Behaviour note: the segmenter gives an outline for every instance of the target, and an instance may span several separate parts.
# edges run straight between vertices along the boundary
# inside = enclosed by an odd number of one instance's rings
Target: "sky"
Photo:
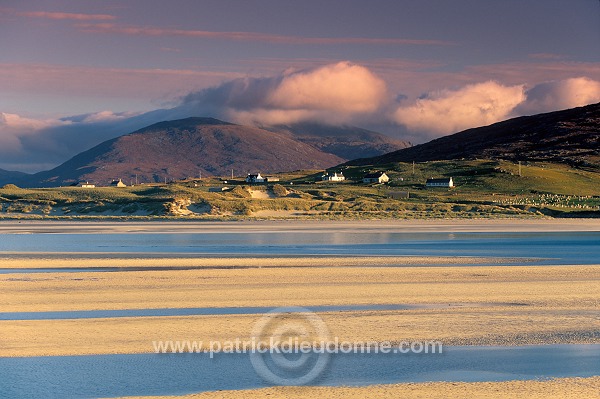
[[[600,102],[600,1],[596,0],[225,0],[0,0],[0,168],[32,172],[48,169],[101,142],[162,120],[206,115],[233,122],[260,126],[304,122],[353,125],[378,131],[416,144],[472,127],[486,125],[517,116],[540,113]]]

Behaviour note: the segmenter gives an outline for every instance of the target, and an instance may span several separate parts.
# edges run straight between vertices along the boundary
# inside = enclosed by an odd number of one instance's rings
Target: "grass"
[[[413,164],[403,163],[390,164],[376,169],[385,170],[391,179],[388,185],[370,185],[361,183],[362,176],[376,168],[368,167],[349,167],[342,170],[348,180],[340,183],[318,181],[322,171],[294,172],[276,175],[281,181],[275,184],[254,186],[253,189],[267,190],[274,194],[274,199],[253,199],[244,181],[228,181],[227,186],[234,188],[221,192],[209,192],[209,188],[223,186],[223,182],[216,179],[207,179],[163,185],[142,185],[124,188],[106,187],[88,189],[76,187],[25,189],[10,185],[0,189],[0,217],[20,217],[24,215],[35,217],[166,217],[183,217],[182,204],[188,204],[196,210],[202,210],[184,216],[207,218],[248,217],[260,211],[290,211],[306,217],[335,218],[409,218],[563,216],[600,216],[600,174],[556,164],[523,164],[519,175],[519,165],[505,161],[479,160],[439,161]],[[451,189],[426,189],[424,183],[428,177],[453,177],[456,187]],[[391,192],[405,192],[409,198],[392,199]]]

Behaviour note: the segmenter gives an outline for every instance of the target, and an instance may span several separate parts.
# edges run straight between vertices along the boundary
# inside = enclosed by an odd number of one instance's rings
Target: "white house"
[[[267,180],[263,177],[262,177],[260,173],[256,173],[258,174],[248,174],[245,180],[248,183],[263,183]]]
[[[454,183],[452,177],[448,178],[431,178],[426,181],[426,187],[448,187],[446,188],[454,187]]]
[[[79,185],[79,187],[86,188],[95,188],[95,185],[90,183],[87,181],[85,182],[81,182]]]
[[[363,183],[386,183],[390,180],[386,173],[378,171],[378,172],[369,173],[363,177]]]
[[[126,184],[122,182],[122,179],[117,179],[119,180],[114,180],[111,182],[111,186],[114,187],[120,187],[118,188],[126,187]]]
[[[342,172],[335,172],[331,173],[331,172],[323,175],[322,178],[323,181],[330,181],[335,182],[344,181],[345,179]]]

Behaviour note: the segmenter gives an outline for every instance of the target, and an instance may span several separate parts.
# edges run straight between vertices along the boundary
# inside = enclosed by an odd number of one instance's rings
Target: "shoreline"
[[[357,229],[363,232],[417,232],[421,233],[440,232],[541,232],[595,232],[600,231],[600,224],[597,219],[459,219],[393,220],[387,219],[358,221],[318,220],[248,220],[239,221],[199,221],[195,220],[165,221],[129,221],[39,220],[0,220],[0,234],[65,233],[79,233],[83,234],[106,233],[193,233],[276,232],[292,231],[297,232],[331,232]]]
[[[175,256],[171,253],[152,254],[142,258],[139,253],[134,253],[127,257],[125,253],[66,253],[32,252],[22,253],[0,252],[0,269],[92,269],[96,268],[131,269],[140,268],[132,271],[196,270],[224,269],[313,268],[330,268],[353,267],[365,268],[380,267],[417,267],[421,266],[444,267],[457,265],[474,266],[500,265],[513,266],[522,266],[522,264],[534,264],[547,259],[533,258],[458,256],[416,256],[412,255],[400,256],[395,255],[383,256],[363,255],[359,256],[335,255],[313,255],[245,256],[241,255],[233,256],[194,254],[185,257]],[[88,264],[91,259],[94,264]]]

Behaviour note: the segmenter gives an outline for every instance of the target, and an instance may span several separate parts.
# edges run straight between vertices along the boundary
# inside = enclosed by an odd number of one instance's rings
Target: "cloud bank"
[[[360,118],[377,112],[387,99],[387,88],[385,82],[364,67],[346,61],[309,70],[299,71],[288,71],[279,76],[267,78],[244,78],[231,81],[219,86],[188,95],[183,99],[184,104],[211,111],[222,117],[243,124],[281,124],[305,121],[318,121],[332,123],[349,123]]]
[[[22,141],[26,136],[33,135],[37,132],[51,127],[58,126],[64,123],[58,120],[40,120],[23,117],[16,114],[6,113],[0,112],[0,148],[2,149],[2,153],[14,152],[18,152],[23,149],[23,145]]]
[[[516,108],[515,113],[521,115],[528,115],[582,106],[589,104],[600,102],[600,82],[583,77],[579,77],[564,80],[544,83],[535,86],[526,92],[527,100]]]
[[[529,115],[577,107],[589,104],[600,102],[600,82],[582,77],[538,84],[529,89],[524,85],[506,86],[494,81],[467,85],[457,90],[443,90],[429,93],[407,105],[401,105],[394,113],[392,117],[395,122],[405,126],[412,132],[420,132],[429,138],[453,133],[474,127],[483,126],[518,116]]]
[[[349,124],[376,130],[382,126],[401,133],[400,137],[419,143],[443,135],[504,120],[515,116],[553,111],[600,102],[600,82],[584,77],[578,77],[542,83],[528,87],[526,83],[509,85],[493,80],[466,84],[461,87],[447,88],[426,93],[417,98],[391,92],[386,82],[366,67],[344,61],[302,70],[288,70],[274,76],[237,78],[213,87],[191,93],[181,98],[175,107],[140,114],[105,111],[56,119],[37,120],[10,113],[0,113],[0,168],[32,172],[50,168],[103,141],[128,133],[157,122],[196,116],[208,116],[242,124],[257,125],[289,124],[299,122],[318,122],[332,124]]]
[[[446,90],[430,93],[425,98],[419,99],[412,105],[398,108],[393,116],[394,120],[413,131],[424,131],[439,134],[446,134],[463,130],[470,127],[490,124],[501,120],[511,113],[514,108],[525,100],[524,87],[520,85],[514,86],[504,86],[492,81],[469,85],[457,90]]]

